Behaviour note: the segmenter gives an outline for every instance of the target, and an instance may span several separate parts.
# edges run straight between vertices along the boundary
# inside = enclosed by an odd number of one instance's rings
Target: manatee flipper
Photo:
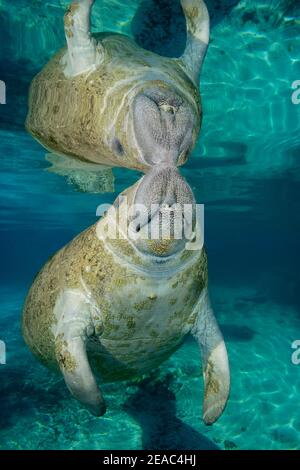
[[[209,42],[210,32],[210,20],[208,11],[204,1],[202,0],[181,0],[181,4],[187,21],[187,42],[185,51],[181,59],[184,63],[192,79],[197,82],[199,81],[200,73],[205,57]]]
[[[56,358],[68,388],[73,396],[92,412],[95,416],[102,416],[106,410],[104,399],[95,379],[89,363],[86,348],[86,344],[89,337],[95,334],[99,327],[92,322],[91,315],[92,306],[81,292],[76,290],[69,290],[62,294],[58,300],[54,312],[58,320],[55,330],[55,348]]]
[[[100,42],[99,44],[92,36],[90,29],[90,19],[92,7],[95,1],[96,0],[74,0],[70,5],[65,15],[64,20],[65,35],[66,37],[68,48],[68,52],[65,58],[65,68],[64,72],[67,77],[72,77],[84,73],[89,73],[95,70],[99,64],[103,61],[103,49]]]
[[[203,410],[203,419],[206,424],[212,424],[220,417],[226,405],[228,399],[230,388],[230,373],[227,352],[223,337],[216,320],[211,306],[207,290],[205,290],[201,296],[198,307],[199,313],[192,332],[200,347],[202,359],[204,382],[205,388]]]
[[[51,165],[46,171],[57,174],[57,175],[66,177],[68,183],[74,186],[79,192],[94,193],[107,193],[115,191],[113,170],[111,168],[96,164],[80,161],[80,160],[69,156],[59,155],[52,153],[46,155],[46,159]]]

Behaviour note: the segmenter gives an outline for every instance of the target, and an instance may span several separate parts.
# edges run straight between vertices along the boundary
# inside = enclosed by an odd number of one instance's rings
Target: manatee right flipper
[[[198,312],[198,316],[192,332],[199,345],[201,352],[205,390],[204,394],[203,415],[204,422],[207,424],[213,424],[220,416],[224,410],[229,396],[230,386],[230,373],[227,352],[223,337],[216,320],[211,306],[207,290],[207,288],[201,295],[197,308]]]
[[[102,394],[97,384],[90,366],[86,349],[87,339],[102,329],[100,323],[96,324],[92,321],[91,314],[92,305],[80,291],[74,290],[68,290],[61,295],[56,304],[54,313],[58,321],[55,330],[55,352],[58,363],[66,384],[72,395],[96,416],[102,416],[106,410],[105,402]]]
[[[202,0],[181,0],[181,4],[186,18],[187,26],[187,44],[183,55],[181,59],[185,65],[189,74],[194,81],[198,83],[201,70],[206,54],[209,42],[210,32],[210,20],[208,11],[204,1]]]
[[[64,19],[65,34],[68,46],[68,52],[65,58],[65,75],[68,77],[73,77],[85,73],[93,72],[103,60],[103,55],[104,55],[101,43],[97,43],[91,34],[90,21],[91,11],[95,0],[73,0],[66,13]]]
[[[67,178],[68,183],[74,186],[80,192],[92,193],[96,194],[97,193],[101,194],[115,191],[114,182],[114,176],[111,168],[97,164],[82,162],[76,158],[50,153],[46,155],[46,160],[51,163],[51,167],[47,168],[47,171]]]

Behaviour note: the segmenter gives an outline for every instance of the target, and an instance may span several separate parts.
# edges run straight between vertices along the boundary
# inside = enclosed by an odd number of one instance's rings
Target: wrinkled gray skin
[[[163,221],[166,230],[172,237],[175,225],[184,215],[184,207],[188,205],[191,207],[191,215],[195,217],[195,201],[194,196],[189,186],[174,166],[166,165],[156,165],[151,171],[146,174],[138,188],[135,198],[135,203],[137,206],[141,205],[147,207],[147,212],[137,220],[138,227],[142,234],[147,232],[150,222],[159,227],[159,234],[161,231]],[[190,234],[194,228],[194,219],[189,220],[183,220],[181,238],[173,242],[172,246],[168,247],[168,256],[174,255],[183,249],[187,241],[183,234]],[[135,242],[138,249],[146,253],[149,249],[146,241],[141,238]],[[170,217],[170,211],[172,211],[172,217]]]
[[[157,89],[150,89],[137,96],[134,103],[134,123],[135,135],[142,155],[146,162],[151,165],[160,164],[177,164],[179,156],[189,151],[192,147],[193,136],[192,132],[195,126],[195,117],[193,111],[188,104],[181,97],[170,90],[161,91]]]

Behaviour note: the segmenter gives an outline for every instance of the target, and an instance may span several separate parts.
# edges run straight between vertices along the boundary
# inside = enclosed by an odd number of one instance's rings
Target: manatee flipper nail
[[[90,366],[87,354],[86,345],[88,338],[94,334],[94,328],[90,313],[90,306],[81,292],[69,290],[62,294],[58,301],[55,309],[58,321],[55,331],[55,352],[57,361],[64,378],[66,384],[72,395],[96,416],[102,416],[106,410],[105,402],[101,392],[97,384]]]
[[[223,337],[216,320],[211,306],[207,290],[201,296],[198,307],[199,314],[192,332],[200,347],[202,359],[204,382],[205,387],[203,409],[203,419],[206,424],[213,424],[221,415],[226,405],[229,396],[230,386],[230,373],[227,352]]]

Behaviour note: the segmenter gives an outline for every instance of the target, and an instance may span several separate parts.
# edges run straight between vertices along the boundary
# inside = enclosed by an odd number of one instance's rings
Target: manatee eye
[[[112,148],[114,152],[115,153],[119,156],[121,157],[124,156],[124,149],[120,141],[116,138],[115,137],[112,143]]]

